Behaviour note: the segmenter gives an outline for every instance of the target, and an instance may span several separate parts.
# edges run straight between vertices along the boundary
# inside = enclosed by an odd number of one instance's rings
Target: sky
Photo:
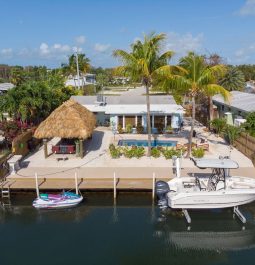
[[[0,64],[19,65],[45,65],[50,68],[58,67],[67,62],[68,56],[78,49],[90,59],[93,66],[98,67],[112,67],[121,63],[112,56],[112,50],[117,49],[129,50],[131,43],[138,39],[142,39],[144,34],[152,32],[168,34],[162,50],[173,50],[175,54],[170,63],[174,64],[189,51],[194,51],[200,54],[208,55],[216,53],[223,57],[228,64],[255,64],[255,0],[125,0],[10,0],[0,0]]]

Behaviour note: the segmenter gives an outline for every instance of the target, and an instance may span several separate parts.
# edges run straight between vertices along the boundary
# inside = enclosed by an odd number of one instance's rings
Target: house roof
[[[224,102],[224,99],[219,95],[214,96],[213,98],[213,102],[220,103],[230,107],[233,107],[241,111],[247,112],[251,112],[255,111],[255,94],[246,93],[238,91],[234,91],[230,92],[231,95],[230,102]]]
[[[14,84],[10,83],[0,83],[0,91],[6,91],[14,87]]]
[[[146,104],[146,97],[143,95],[128,95],[122,94],[124,95],[116,96],[104,96],[105,101],[107,105],[127,105],[131,104],[142,105]],[[151,96],[150,97],[150,103],[153,104],[176,104],[176,103],[173,97],[168,95],[161,96],[155,95]],[[72,96],[72,98],[81,104],[86,106],[87,105],[92,105],[97,103],[97,96]]]

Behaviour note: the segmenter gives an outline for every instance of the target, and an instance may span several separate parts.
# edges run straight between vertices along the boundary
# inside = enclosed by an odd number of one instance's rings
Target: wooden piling
[[[116,191],[117,188],[117,186],[116,183],[117,185],[116,178],[116,174],[114,171],[113,180],[113,186],[114,196],[114,200],[116,200],[117,193],[117,189]]]
[[[39,196],[39,190],[38,177],[37,173],[35,173],[35,177],[36,187],[36,192],[38,198]]]
[[[75,185],[76,193],[78,196],[78,181],[77,172],[75,172]]]
[[[154,201],[155,195],[155,172],[153,172],[152,181],[152,198]]]

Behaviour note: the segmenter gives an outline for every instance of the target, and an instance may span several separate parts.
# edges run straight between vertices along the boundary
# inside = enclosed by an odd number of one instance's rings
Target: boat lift
[[[210,160],[202,159],[194,160],[192,159],[198,168],[206,168],[210,167],[214,169],[213,170],[212,176],[216,175],[216,174],[225,181],[225,179],[229,174],[229,169],[232,168],[238,168],[238,164],[235,162],[231,160],[223,161],[223,159],[216,159],[212,161],[210,166],[208,166],[208,161]],[[236,207],[233,207],[233,213],[234,213],[233,217],[237,216],[240,221],[244,224],[246,223],[246,219],[240,210],[238,206],[234,206]],[[175,167],[175,169],[176,177],[180,177],[180,170],[181,170],[179,158],[177,157],[173,157],[173,167]],[[186,220],[188,224],[191,224],[191,218],[187,209],[182,209],[182,211]]]

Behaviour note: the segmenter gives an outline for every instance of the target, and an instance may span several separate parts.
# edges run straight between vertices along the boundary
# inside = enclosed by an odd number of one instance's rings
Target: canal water
[[[0,265],[44,265],[48,264],[57,265],[83,264],[90,265],[127,265],[136,264],[143,265],[220,264],[255,264],[255,203],[241,208],[248,221],[244,227],[238,219],[233,219],[232,210],[202,211],[195,211],[190,213],[192,220],[192,225],[188,227],[183,216],[178,212],[167,211],[163,214],[151,201],[151,194],[124,193],[119,195],[117,205],[113,206],[112,194],[106,193],[87,193],[84,201],[79,207],[63,210],[34,210],[31,205],[34,195],[17,195],[12,197],[12,207],[0,208]]]

